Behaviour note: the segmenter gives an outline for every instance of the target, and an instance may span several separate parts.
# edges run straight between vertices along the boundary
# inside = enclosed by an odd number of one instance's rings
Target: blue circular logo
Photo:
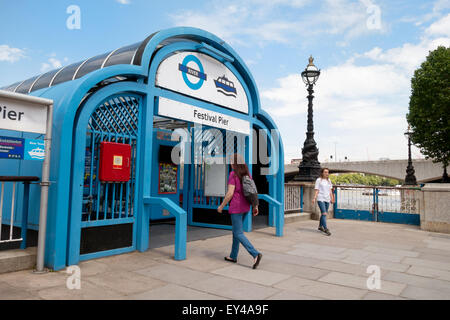
[[[184,70],[181,70],[183,79],[186,85],[193,90],[197,90],[201,88],[206,78],[206,76],[204,72],[203,66],[200,61],[196,56],[192,55],[189,55],[184,58],[182,65]],[[187,67],[188,62],[194,62],[197,66],[199,70],[195,70],[191,68]],[[195,77],[200,78],[198,79],[200,80],[195,83],[191,82],[188,77],[188,73],[189,74]]]

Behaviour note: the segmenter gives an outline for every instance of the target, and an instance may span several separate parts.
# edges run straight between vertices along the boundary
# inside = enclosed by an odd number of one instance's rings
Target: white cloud
[[[116,0],[117,3],[118,1],[118,3],[126,5],[131,3],[131,0]]]
[[[25,57],[25,54],[24,50],[16,48],[9,47],[8,45],[0,45],[0,61],[13,62],[15,62]]]
[[[48,61],[41,64],[41,67],[40,71],[42,72],[46,72],[53,69],[57,69],[62,67],[62,65],[61,61],[53,57],[52,57],[48,59]]]
[[[208,3],[208,7],[202,11],[196,10],[189,10],[169,15],[171,19],[176,26],[191,26],[207,30],[217,35],[230,43],[250,46],[256,44],[263,45],[268,42],[279,43],[290,43],[309,37],[316,37],[321,34],[342,35],[347,39],[353,38],[375,32],[385,32],[386,28],[382,23],[377,30],[368,28],[367,21],[371,14],[367,12],[367,6],[362,2],[357,2],[349,0],[327,0],[322,3],[319,10],[312,13],[305,13],[303,7],[313,2],[309,0],[278,0],[272,1],[253,0],[244,2],[231,1],[224,5],[223,1],[216,1]],[[287,9],[290,15],[285,15]]]
[[[417,18],[407,18],[404,20],[408,20],[415,21],[415,25],[418,26],[433,19],[441,17],[443,11],[450,9],[450,0],[438,0],[433,3],[433,5],[432,10],[421,17]]]
[[[436,22],[430,25],[425,31],[427,35],[435,36],[435,35],[439,36],[443,36],[450,37],[450,14],[448,14],[448,15]]]

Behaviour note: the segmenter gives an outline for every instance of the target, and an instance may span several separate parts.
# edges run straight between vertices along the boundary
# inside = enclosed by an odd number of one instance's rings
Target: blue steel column
[[[144,134],[140,138],[142,149],[142,158],[141,165],[143,176],[141,180],[141,196],[139,202],[139,211],[138,209],[139,216],[137,220],[136,233],[136,249],[141,252],[146,251],[149,247],[149,206],[144,206],[143,197],[147,196],[151,196],[152,157],[153,151],[153,116],[156,108],[155,103],[155,97],[152,95],[147,95],[142,110],[143,114],[142,118],[143,127],[141,131]]]

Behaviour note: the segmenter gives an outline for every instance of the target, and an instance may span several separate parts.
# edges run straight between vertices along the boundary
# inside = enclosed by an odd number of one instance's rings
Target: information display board
[[[158,194],[175,194],[177,191],[177,173],[178,167],[173,164],[163,163],[159,163],[159,183]]]
[[[223,164],[217,163],[209,163],[206,160],[205,165],[205,186],[204,188],[205,192],[205,196],[211,196],[224,197],[226,193],[227,175],[226,177],[227,170],[227,166],[224,162]]]

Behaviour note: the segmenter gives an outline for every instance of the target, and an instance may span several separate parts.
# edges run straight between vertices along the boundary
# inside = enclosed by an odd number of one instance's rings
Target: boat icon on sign
[[[45,153],[44,149],[38,147],[28,152],[31,158],[36,159],[44,159],[45,157]]]
[[[231,96],[235,98],[237,93],[233,82],[228,79],[224,76],[218,78],[214,80],[215,85],[217,89],[217,91],[227,96]]]

